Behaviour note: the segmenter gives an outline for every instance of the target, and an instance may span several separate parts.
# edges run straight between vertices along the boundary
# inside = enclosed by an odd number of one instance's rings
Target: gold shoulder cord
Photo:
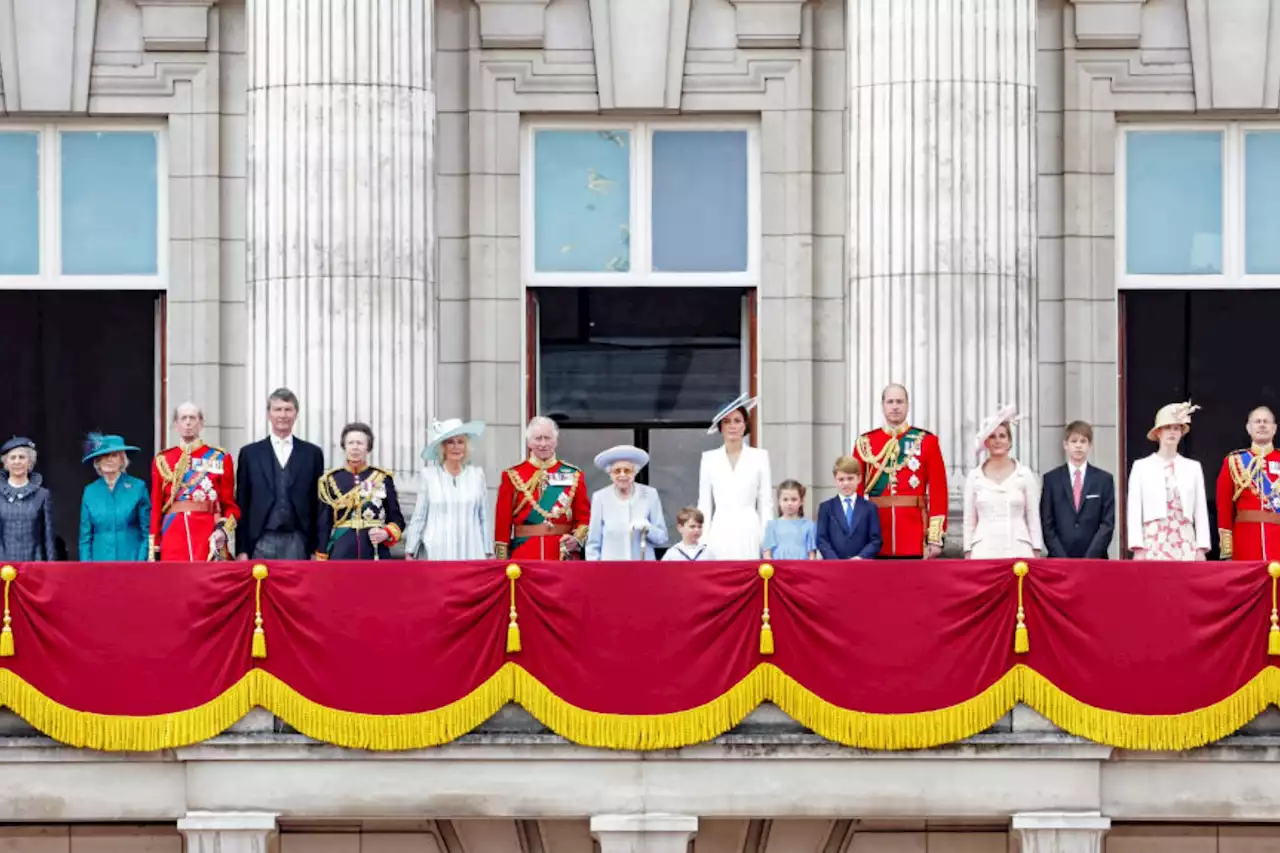
[[[521,496],[521,500],[513,511],[513,516],[519,513],[527,507],[541,516],[545,521],[548,517],[538,504],[537,490],[543,486],[547,474],[544,469],[539,468],[527,483],[520,476],[515,469],[511,468],[506,471],[508,478],[514,487]]]
[[[891,437],[886,443],[879,454],[871,454],[869,439],[865,436],[860,436],[857,443],[857,447],[861,456],[872,468],[871,473],[864,478],[864,487],[871,487],[889,467],[890,476],[897,471],[891,467],[897,462],[899,444],[897,436]]]
[[[164,469],[168,466],[162,457],[157,467],[160,469],[162,477],[170,486],[170,492],[162,508],[162,514],[167,513],[177,499],[179,485],[190,467],[191,459],[189,447],[183,444],[179,459],[172,472],[166,476]]]
[[[1262,456],[1256,456],[1247,468],[1243,464],[1240,452],[1235,452],[1230,455],[1228,465],[1235,487],[1233,495],[1233,502],[1246,491],[1251,491],[1261,496],[1254,477],[1261,471],[1263,460]]]

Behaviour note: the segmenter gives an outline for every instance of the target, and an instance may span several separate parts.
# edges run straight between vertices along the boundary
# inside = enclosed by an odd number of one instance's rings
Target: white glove
[[[647,520],[642,519],[631,522],[631,530],[634,532],[642,532],[648,529],[649,524]]]

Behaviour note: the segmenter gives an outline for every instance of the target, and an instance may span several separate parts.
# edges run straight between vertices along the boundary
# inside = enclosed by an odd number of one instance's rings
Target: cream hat
[[[1190,431],[1190,415],[1199,410],[1199,406],[1192,405],[1190,401],[1180,403],[1172,403],[1164,406],[1157,412],[1154,424],[1147,434],[1148,439],[1152,441],[1158,441],[1157,432],[1163,427],[1173,425],[1182,425],[1184,435]]]
[[[1002,423],[1015,423],[1021,419],[1014,404],[1005,404],[1000,406],[997,411],[983,420],[975,436],[975,453],[981,455],[985,448],[985,442]]]

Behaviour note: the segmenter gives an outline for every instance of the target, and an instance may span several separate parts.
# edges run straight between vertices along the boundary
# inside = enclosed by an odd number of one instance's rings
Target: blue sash
[[[1264,507],[1275,512],[1280,512],[1280,490],[1276,489],[1275,484],[1269,475],[1267,468],[1267,462],[1263,458],[1253,476],[1253,485],[1257,490]],[[1242,468],[1245,472],[1249,471],[1254,463],[1255,457],[1249,450],[1240,451]]]
[[[173,487],[175,494],[172,503],[190,499],[195,490],[206,472],[202,469],[198,471],[195,465],[191,464],[183,475],[180,483],[175,483]],[[192,463],[197,459],[203,460],[210,458],[215,452],[213,448],[206,446],[200,452],[191,454]],[[166,514],[162,522],[161,535],[165,534],[178,514],[170,512]]]

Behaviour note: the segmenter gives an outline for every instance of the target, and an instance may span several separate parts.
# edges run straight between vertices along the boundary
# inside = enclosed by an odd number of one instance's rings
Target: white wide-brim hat
[[[430,460],[441,443],[457,436],[466,436],[470,438],[478,438],[483,434],[486,424],[482,421],[472,421],[464,423],[461,419],[454,418],[441,421],[434,421],[428,431],[428,441],[423,453],[424,460]]]
[[[713,434],[717,432],[719,423],[732,412],[739,409],[743,409],[749,412],[758,405],[759,397],[751,397],[748,392],[743,394],[721,409],[714,417],[706,434]]]
[[[1004,404],[998,407],[997,411],[986,417],[982,422],[975,436],[974,450],[979,456],[985,449],[985,442],[996,430],[1001,425],[1007,423],[1012,424],[1021,419],[1014,404]]]
[[[1198,410],[1199,406],[1192,405],[1190,401],[1165,405],[1157,412],[1154,424],[1147,434],[1148,439],[1152,441],[1159,441],[1157,433],[1163,426],[1180,425],[1184,427],[1183,431],[1184,435],[1190,431],[1191,425],[1191,414]]]
[[[612,466],[619,462],[631,462],[636,468],[637,472],[647,465],[650,457],[646,451],[630,445],[619,445],[601,452],[595,457],[594,462],[599,469],[605,472],[609,472]]]

